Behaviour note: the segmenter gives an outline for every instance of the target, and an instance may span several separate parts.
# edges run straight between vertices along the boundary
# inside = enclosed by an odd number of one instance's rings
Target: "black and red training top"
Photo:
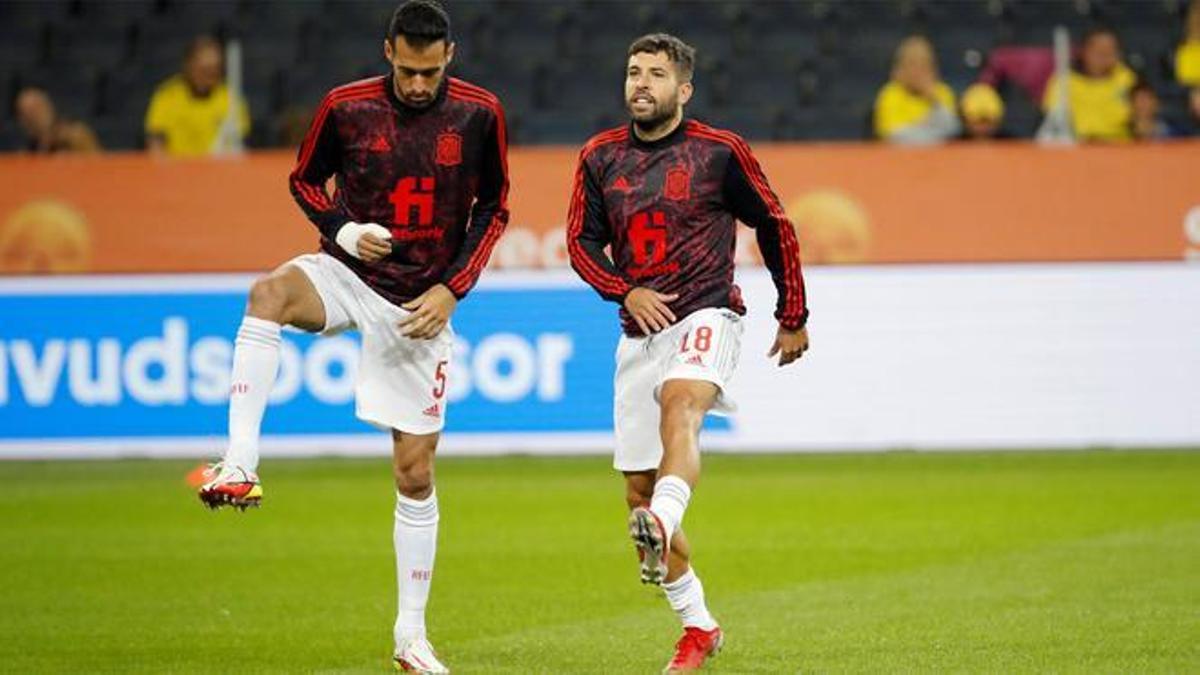
[[[396,305],[409,301],[437,283],[444,284],[461,299],[476,282],[508,220],[507,142],[504,112],[498,99],[485,89],[448,76],[441,84],[432,105],[420,109],[407,106],[395,95],[390,74],[336,87],[324,98],[299,152],[297,164],[290,176],[290,191],[301,208],[321,232],[321,249],[344,263],[380,295]],[[392,231],[392,252],[382,260],[370,265],[348,254],[336,242],[337,231],[348,221],[378,224]],[[330,175],[336,178],[332,197],[325,188]]]
[[[740,290],[733,280],[737,220],[754,229],[761,253],[778,293],[775,316],[784,328],[797,329],[805,325],[808,315],[798,242],[794,229],[745,140],[734,134],[686,118],[672,134],[650,143],[639,140],[628,125],[595,135],[581,151],[568,216],[568,251],[573,269],[605,299],[621,303],[632,288],[641,286],[680,297],[669,305],[679,319],[703,308],[728,308],[744,315],[745,309]],[[619,311],[625,333],[634,337],[642,333],[623,306]]]

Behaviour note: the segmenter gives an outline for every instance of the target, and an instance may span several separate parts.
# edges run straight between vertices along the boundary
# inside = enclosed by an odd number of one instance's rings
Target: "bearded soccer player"
[[[737,220],[755,229],[757,241],[778,293],[776,338],[767,355],[785,366],[801,357],[808,346],[806,301],[795,232],[747,144],[737,135],[683,117],[683,108],[693,94],[694,50],[676,37],[654,33],[635,40],[629,48],[624,93],[631,124],[593,136],[581,152],[568,221],[568,248],[573,268],[604,298],[619,304],[624,333],[617,347],[614,410],[616,445],[614,467],[625,475],[629,531],[639,555],[642,582],[662,585],[685,630],[666,671],[675,672],[697,669],[722,646],[723,633],[706,606],[701,580],[689,563],[690,547],[681,524],[700,475],[699,432],[706,413],[729,414],[735,407],[726,388],[738,362],[745,309],[733,276]]]
[[[454,340],[449,321],[458,301],[473,287],[507,221],[506,129],[498,98],[483,89],[445,75],[454,51],[447,14],[431,0],[410,0],[395,10],[383,47],[392,73],[335,88],[326,96],[303,143],[289,184],[295,200],[320,232],[320,252],[295,258],[253,284],[234,350],[229,422],[231,442],[213,480],[200,488],[200,500],[212,507],[257,505],[263,494],[256,472],[261,420],[279,363],[281,325],[329,335],[356,328],[362,335],[362,353],[356,388],[356,413],[359,418],[392,433],[396,497],[394,537],[399,590],[398,616],[395,625],[395,666],[423,673],[447,673],[426,638],[425,614],[436,550],[438,507],[433,481],[434,453],[443,424],[447,375]],[[337,179],[333,196],[326,192],[328,177]]]

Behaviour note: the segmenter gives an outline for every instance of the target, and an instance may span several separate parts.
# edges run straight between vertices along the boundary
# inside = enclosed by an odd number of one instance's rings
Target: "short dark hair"
[[[390,20],[387,35],[388,42],[393,42],[399,36],[403,36],[406,42],[413,47],[422,48],[441,40],[450,43],[450,24],[448,15],[436,0],[408,0],[397,7]]]
[[[208,34],[200,34],[191,39],[188,43],[185,49],[184,60],[189,61],[197,55],[201,51],[205,49],[215,49],[224,58],[224,48],[220,40],[213,36]]]
[[[684,81],[690,81],[694,72],[695,60],[695,49],[679,38],[665,33],[654,33],[641,36],[633,41],[629,47],[627,56],[643,53],[657,54],[661,52],[666,54],[670,62],[675,66],[680,79]]]
[[[1155,89],[1145,77],[1139,75],[1134,84],[1130,90],[1130,97],[1141,92],[1147,92],[1157,97],[1157,93]]]

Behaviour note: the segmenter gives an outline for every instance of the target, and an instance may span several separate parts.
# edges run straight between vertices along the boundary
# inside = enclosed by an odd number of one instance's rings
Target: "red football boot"
[[[684,634],[676,644],[674,656],[663,672],[668,673],[681,673],[699,670],[709,658],[716,655],[721,649],[723,642],[723,633],[719,627],[706,631],[697,627],[689,626],[684,628]]]

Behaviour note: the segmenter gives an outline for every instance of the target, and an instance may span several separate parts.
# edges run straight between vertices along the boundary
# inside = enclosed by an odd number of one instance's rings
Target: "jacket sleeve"
[[[602,191],[587,162],[588,152],[586,148],[581,154],[577,168],[568,215],[567,241],[569,258],[573,269],[606,300],[621,303],[633,286],[629,279],[619,271],[605,250],[613,239],[604,208]]]
[[[731,145],[732,155],[727,165],[723,188],[724,197],[732,213],[741,221],[755,230],[757,242],[765,264],[770,271],[778,296],[775,316],[782,327],[793,330],[803,327],[808,319],[808,311],[798,243],[794,228],[769,185],[759,164],[744,141],[737,137]]]
[[[341,147],[335,130],[333,101],[328,95],[319,108],[316,116],[299,150],[297,163],[289,178],[290,191],[297,203],[307,216],[317,227],[325,238],[335,241],[337,232],[350,218],[334,202],[327,193],[325,187],[327,180],[339,170],[341,165]]]
[[[460,300],[473,287],[490,258],[491,252],[505,229],[509,218],[507,203],[509,184],[507,168],[507,144],[505,120],[502,108],[496,103],[493,108],[493,118],[482,157],[479,183],[466,234],[461,249],[446,273],[443,282]]]

